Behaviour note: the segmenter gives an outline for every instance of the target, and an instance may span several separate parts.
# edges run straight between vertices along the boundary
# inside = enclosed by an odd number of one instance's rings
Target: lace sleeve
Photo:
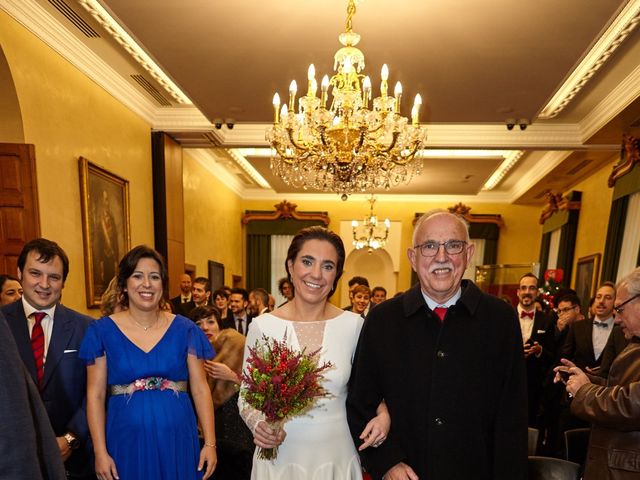
[[[240,394],[238,397],[238,406],[240,415],[252,434],[255,434],[255,430],[257,426],[261,421],[265,421],[265,415],[261,412],[245,402],[242,393],[242,389],[245,385],[242,381]],[[262,338],[262,332],[258,324],[254,320],[247,334],[245,345],[242,369],[243,374],[246,369],[249,350],[249,346],[253,346],[258,339]]]

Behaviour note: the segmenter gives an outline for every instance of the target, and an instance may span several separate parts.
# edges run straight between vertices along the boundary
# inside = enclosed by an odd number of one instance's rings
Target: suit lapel
[[[65,309],[62,305],[58,304],[55,310],[53,326],[51,337],[48,349],[44,371],[43,388],[44,389],[63,356],[65,348],[68,344],[70,339],[73,334],[73,322],[69,319]]]
[[[33,380],[37,385],[35,360],[33,354],[27,320],[24,311],[22,301],[19,300],[9,305],[3,310],[8,324],[11,330],[20,355],[22,360]]]
[[[593,320],[587,320],[586,336],[585,341],[588,346],[588,351],[592,362],[596,362],[595,353],[593,345]]]

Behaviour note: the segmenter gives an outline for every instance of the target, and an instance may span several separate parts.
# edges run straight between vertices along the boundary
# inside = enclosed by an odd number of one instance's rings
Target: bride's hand
[[[254,437],[254,443],[261,448],[273,448],[282,444],[287,434],[281,426],[278,430],[274,428],[264,421],[260,421],[255,428]]]
[[[368,422],[359,438],[365,441],[363,443],[358,449],[360,452],[370,446],[377,447],[381,445],[386,440],[390,427],[391,421],[389,413],[385,403],[382,401],[377,410],[377,416]]]

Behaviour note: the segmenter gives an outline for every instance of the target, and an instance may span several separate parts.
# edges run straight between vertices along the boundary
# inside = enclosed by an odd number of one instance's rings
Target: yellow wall
[[[143,243],[153,245],[153,216],[150,126],[129,110],[5,13],[0,10],[0,39],[14,82],[22,115],[25,143],[35,144],[41,231],[42,236],[57,241],[66,251],[70,259],[70,272],[64,291],[64,302],[72,308],[96,316],[98,311],[86,309],[85,284],[78,162],[80,155],[130,181],[131,246]]]
[[[607,180],[617,159],[612,159],[612,161],[582,182],[576,185],[572,190],[582,192],[580,212],[574,254],[574,265],[572,271],[572,287],[575,281],[576,267],[578,258],[599,253],[603,256],[613,193],[613,188],[607,187]],[[602,270],[602,264],[599,269]]]
[[[501,214],[506,225],[501,229],[498,250],[498,263],[529,263],[538,261],[542,227],[537,223],[542,207],[537,207],[501,204],[488,204],[478,203],[469,205],[473,214]],[[412,223],[415,212],[424,212],[437,208],[446,208],[452,206],[452,203],[398,202],[386,201],[382,198],[376,202],[375,212],[378,217],[402,222],[402,252],[410,247],[413,229]],[[343,203],[336,194],[336,201],[291,201],[297,205],[297,211],[327,211],[331,221],[329,228],[339,233],[340,221],[360,219],[368,212],[368,203],[350,199]],[[401,262],[398,274],[398,291],[410,288],[411,267],[408,260]],[[274,210],[275,200],[242,201],[243,209],[256,210]],[[342,288],[346,288],[346,281],[341,280],[336,293],[332,298],[338,300],[341,296]]]
[[[225,264],[225,284],[231,286],[232,275],[244,276],[245,243],[241,226],[242,202],[238,196],[189,155],[189,149],[184,149],[183,154],[183,174],[185,221],[185,262],[196,266],[196,276],[208,276],[208,259]]]

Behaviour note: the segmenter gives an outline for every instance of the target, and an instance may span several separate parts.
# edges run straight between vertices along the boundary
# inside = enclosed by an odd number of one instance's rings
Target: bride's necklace
[[[152,328],[153,327],[158,324],[159,320],[160,316],[159,318],[160,313],[157,314],[155,321],[150,324],[146,326],[140,323],[132,316],[130,312],[129,311],[129,316],[131,319],[138,327],[142,328],[145,332]]]

